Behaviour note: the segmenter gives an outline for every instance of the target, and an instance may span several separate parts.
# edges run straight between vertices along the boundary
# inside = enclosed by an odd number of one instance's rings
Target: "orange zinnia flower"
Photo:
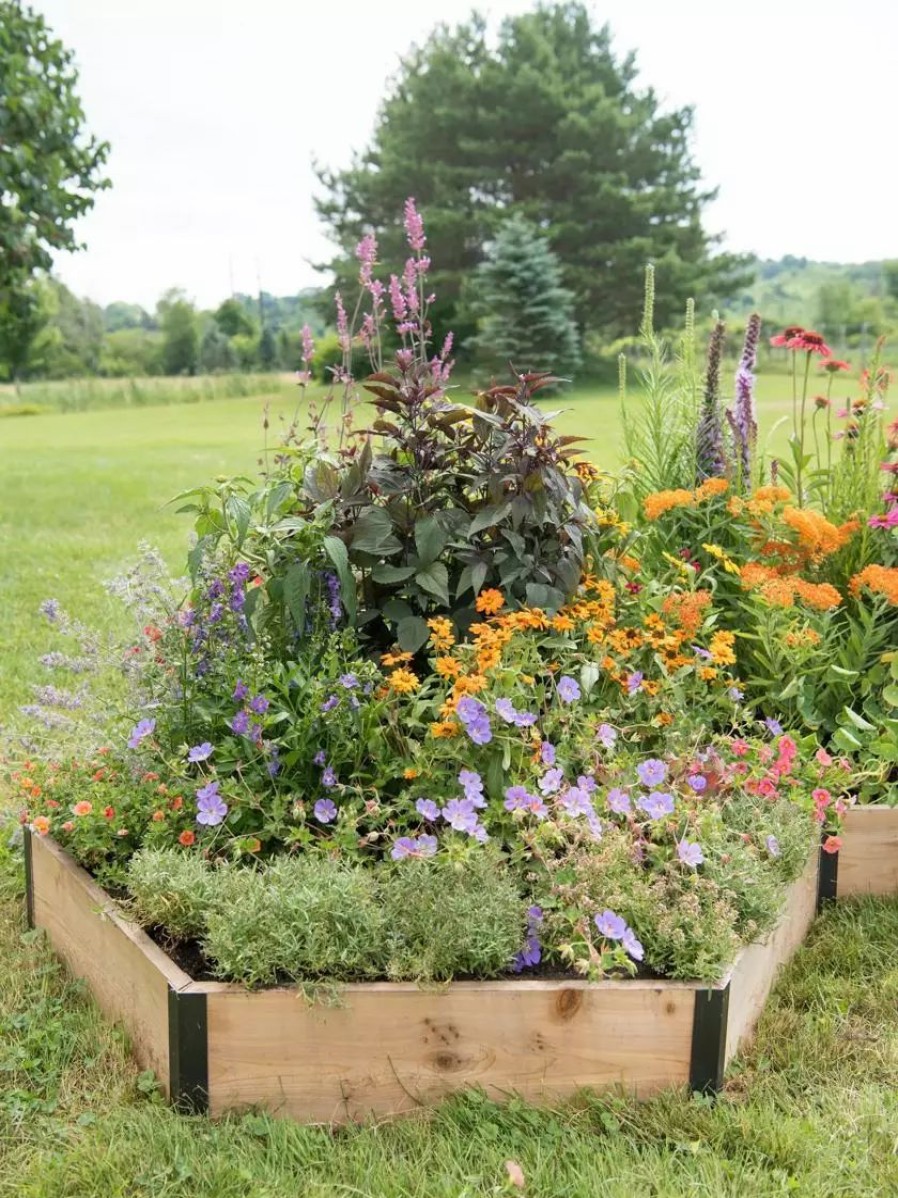
[[[480,613],[494,614],[501,610],[505,605],[505,598],[500,590],[494,589],[487,589],[479,594],[475,603],[476,610]]]

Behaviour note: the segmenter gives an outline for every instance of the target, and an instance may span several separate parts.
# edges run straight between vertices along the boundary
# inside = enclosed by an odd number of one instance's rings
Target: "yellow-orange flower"
[[[852,578],[850,585],[850,589],[853,595],[858,596],[863,587],[870,592],[884,596],[891,605],[898,606],[898,569],[885,567],[874,564],[866,567]]]
[[[551,619],[550,623],[553,630],[562,633],[574,631],[575,624],[569,615],[560,613]]]
[[[461,671],[462,667],[461,663],[451,656],[440,656],[435,659],[434,663],[434,667],[436,671],[441,677],[448,678],[456,677]]]
[[[456,722],[447,720],[430,723],[430,732],[433,737],[439,739],[446,739],[455,737],[459,732],[459,726]]]
[[[386,654],[382,655],[382,664],[386,667],[400,666],[412,660],[413,654],[401,651],[397,648]]]
[[[390,688],[394,691],[401,694],[411,693],[420,687],[420,681],[416,675],[411,671],[403,668],[399,668],[392,671],[387,677],[387,682]]]
[[[494,589],[487,589],[479,594],[475,603],[476,610],[480,613],[494,614],[501,610],[505,605],[505,598],[500,590]]]
[[[458,677],[454,684],[453,691],[455,695],[472,694],[476,694],[483,690],[487,684],[486,678],[479,674],[471,674]]]
[[[454,629],[451,621],[445,617],[436,617],[427,621],[430,632],[430,639],[434,647],[439,653],[451,648],[455,642]]]
[[[32,828],[41,836],[45,836],[49,833],[50,827],[50,822],[48,818],[44,816],[36,816],[32,822]]]
[[[408,780],[412,780],[418,777],[419,771],[413,767],[407,767],[403,772],[404,779]]]
[[[644,499],[643,508],[646,519],[653,521],[657,519],[668,511],[678,507],[694,505],[694,496],[692,492],[682,489],[675,489],[651,493]]]
[[[94,808],[91,802],[83,800],[73,805],[72,812],[77,816],[85,816],[90,814]]]
[[[717,477],[706,479],[695,491],[694,495],[696,503],[700,503],[717,496],[724,494],[728,489],[729,485],[726,479]]]
[[[734,664],[736,659],[733,647],[735,643],[735,637],[732,632],[724,631],[718,631],[712,636],[709,647],[714,661],[717,665],[725,665]]]
[[[817,562],[837,551],[845,545],[858,527],[857,522],[849,522],[839,527],[832,524],[821,514],[811,509],[804,508],[786,507],[782,514],[783,522],[797,534],[799,547],[811,561]]]
[[[831,610],[841,605],[842,598],[838,590],[828,583],[813,583],[795,576],[793,583],[795,593],[805,605],[821,611]]]

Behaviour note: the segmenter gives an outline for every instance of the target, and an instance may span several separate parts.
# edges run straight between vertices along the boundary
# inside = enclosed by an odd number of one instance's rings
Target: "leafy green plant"
[[[145,849],[133,856],[128,864],[127,885],[135,918],[144,926],[163,928],[176,939],[195,939],[202,933],[211,896],[216,889],[212,868],[203,857],[175,849]]]

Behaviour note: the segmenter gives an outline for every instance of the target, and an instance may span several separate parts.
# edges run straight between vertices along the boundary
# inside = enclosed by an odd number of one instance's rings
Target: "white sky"
[[[31,0],[77,57],[90,129],[113,144],[108,169],[114,184],[80,226],[88,250],[58,260],[58,273],[76,291],[106,303],[119,298],[152,306],[164,288],[181,285],[202,305],[213,304],[234,288],[285,294],[321,280],[308,263],[328,258],[328,246],[314,212],[312,159],[340,166],[367,143],[384,89],[402,54],[441,20],[453,23],[469,15],[470,0],[141,0]],[[787,253],[841,262],[898,256],[896,106],[898,62],[898,0],[605,0],[592,10],[614,30],[618,52],[636,49],[644,83],[652,85],[669,105],[696,105],[695,154],[708,183],[720,186],[720,197],[707,214],[710,229],[727,231],[727,246],[775,258]],[[494,19],[533,7],[514,0],[488,0],[479,7]]]

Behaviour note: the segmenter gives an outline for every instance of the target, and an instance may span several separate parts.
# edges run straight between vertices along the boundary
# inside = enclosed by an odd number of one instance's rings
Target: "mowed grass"
[[[512,1193],[504,1162],[517,1160],[526,1176],[525,1194],[547,1198],[809,1195],[860,1198],[898,1195],[898,902],[843,904],[826,914],[782,980],[751,1052],[731,1069],[725,1093],[716,1104],[676,1092],[640,1106],[626,1099],[586,1097],[541,1112],[515,1100],[500,1107],[476,1092],[406,1121],[339,1130],[304,1128],[256,1112],[218,1122],[177,1116],[162,1103],[132,1062],[125,1042],[24,925],[20,854],[6,845],[9,826],[0,829],[0,1198],[471,1198]],[[43,416],[0,422],[0,630],[0,722],[27,699],[28,684],[42,677],[35,656],[49,647],[48,630],[36,613],[41,599],[52,594],[83,618],[109,623],[117,618],[99,583],[131,560],[142,537],[159,545],[174,569],[181,567],[189,523],[164,504],[175,492],[221,473],[254,471],[264,449],[261,400],[242,399],[187,406]],[[591,437],[591,459],[612,469],[622,454],[618,402],[612,389],[583,388],[562,399],[565,429]],[[788,406],[788,380],[774,379],[762,392],[762,418],[768,427]],[[293,414],[289,404],[274,402],[270,440],[276,442],[278,418]]]

